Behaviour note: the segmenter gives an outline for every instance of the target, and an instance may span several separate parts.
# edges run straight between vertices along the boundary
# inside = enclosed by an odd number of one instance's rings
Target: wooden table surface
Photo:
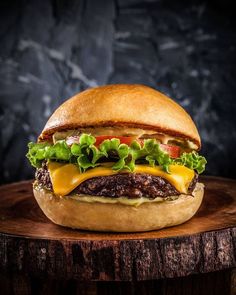
[[[142,233],[103,233],[74,230],[55,225],[46,218],[38,206],[32,194],[32,183],[28,181],[5,185],[0,188],[0,270],[7,272],[17,271],[22,272],[26,271],[36,275],[45,275],[58,278],[97,281],[138,281],[178,277],[193,274],[211,272],[235,267],[236,231],[236,181],[234,180],[212,177],[201,178],[206,187],[204,200],[197,214],[189,221],[181,225],[161,230]]]

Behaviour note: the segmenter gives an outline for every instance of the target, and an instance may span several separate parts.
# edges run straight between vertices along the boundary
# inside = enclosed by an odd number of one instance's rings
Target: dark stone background
[[[103,0],[63,1],[53,0],[35,1],[0,1],[0,4],[0,124],[0,177],[2,183],[33,177],[33,171],[25,158],[28,141],[35,140],[52,111],[67,98],[82,90],[96,85],[112,83],[142,83],[158,89],[172,97],[190,112],[199,128],[203,143],[202,153],[208,158],[207,174],[236,178],[236,104],[234,96],[236,89],[236,34],[233,1],[207,1]]]

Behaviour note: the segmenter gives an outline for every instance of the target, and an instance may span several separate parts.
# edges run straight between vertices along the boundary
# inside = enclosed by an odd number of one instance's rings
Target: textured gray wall
[[[230,1],[192,1],[118,0],[30,1],[1,1],[0,18],[0,141],[0,171],[1,183],[32,177],[33,173],[25,158],[27,142],[36,139],[52,111],[62,102],[75,93],[92,86],[111,83],[142,83],[158,89],[172,97],[190,112],[199,128],[203,142],[203,152],[209,160],[207,174],[226,176],[236,178],[235,166],[236,162],[236,104],[234,96],[236,89],[236,34],[233,7]]]

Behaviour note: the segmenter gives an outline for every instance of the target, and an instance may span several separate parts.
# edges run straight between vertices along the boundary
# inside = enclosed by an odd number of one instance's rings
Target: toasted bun
[[[185,138],[195,143],[200,149],[201,143],[200,138],[196,127],[191,118],[183,108],[165,95],[149,87],[141,85],[115,85],[110,85],[89,89],[76,95],[62,104],[52,115],[49,119],[38,140],[47,140],[54,132],[63,130],[92,127],[124,126],[152,130],[177,137]]]
[[[190,219],[196,212],[200,206],[203,197],[204,189],[202,184],[198,183],[193,193],[193,196],[187,195],[180,195],[178,199],[173,201],[156,202],[145,203],[137,207],[128,205],[118,204],[101,203],[95,202],[91,203],[87,202],[83,202],[70,198],[70,196],[62,197],[57,197],[52,193],[41,188],[34,187],[34,195],[39,205],[47,217],[56,224],[64,226],[78,229],[100,231],[125,232],[134,232],[155,230],[180,224]]]

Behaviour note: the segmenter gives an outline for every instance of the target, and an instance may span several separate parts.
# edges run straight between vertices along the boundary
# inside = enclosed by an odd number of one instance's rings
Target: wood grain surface
[[[157,231],[142,233],[127,234],[87,232],[65,228],[55,225],[46,218],[38,206],[32,194],[32,186],[30,181],[23,182],[2,186],[0,190],[1,201],[0,206],[0,270],[6,273],[20,273],[29,272],[33,275],[44,277],[48,276],[66,279],[112,281],[147,280],[185,276],[192,274],[210,272],[235,267],[236,253],[236,181],[227,179],[212,177],[205,177],[201,180],[207,185],[203,203],[197,214],[189,221],[181,225]]]

